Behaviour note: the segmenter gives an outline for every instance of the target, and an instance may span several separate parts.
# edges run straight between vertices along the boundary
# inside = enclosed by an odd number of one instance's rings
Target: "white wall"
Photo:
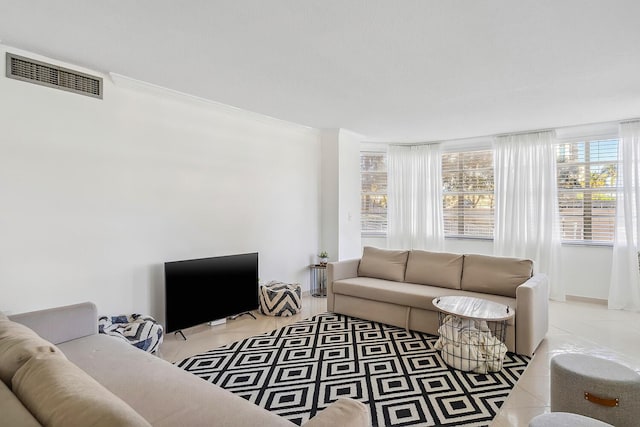
[[[314,261],[319,246],[320,214],[320,138],[317,130],[158,90],[114,85],[105,74],[103,101],[10,79],[0,76],[0,310],[14,313],[89,300],[94,301],[102,314],[144,312],[164,320],[163,265],[165,261],[259,251],[260,280],[297,281],[308,291],[309,279],[308,265]],[[10,48],[11,52],[51,62],[55,61]],[[7,47],[0,45],[3,69]],[[59,64],[74,69],[96,73],[67,64]]]
[[[321,236],[320,245],[317,252],[324,251],[328,252],[330,261],[338,260],[339,236],[337,232],[339,225],[339,179],[340,171],[339,167],[340,163],[339,154],[339,129],[322,129],[321,134],[321,220],[320,228]]]
[[[362,136],[343,129],[326,129],[321,131],[322,151],[322,194],[321,198],[322,226],[321,250],[326,250],[329,254],[329,260],[334,261],[358,256],[361,252],[360,211],[360,147]]]
[[[341,129],[339,139],[339,205],[338,214],[339,218],[338,231],[339,236],[338,259],[347,259],[357,257],[361,254],[361,203],[360,198],[361,188],[360,165],[360,144],[363,136]]]

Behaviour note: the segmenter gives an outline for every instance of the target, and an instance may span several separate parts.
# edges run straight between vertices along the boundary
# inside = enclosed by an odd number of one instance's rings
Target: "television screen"
[[[179,261],[165,262],[165,332],[173,332],[204,323],[251,311],[258,308],[258,253],[241,254]]]

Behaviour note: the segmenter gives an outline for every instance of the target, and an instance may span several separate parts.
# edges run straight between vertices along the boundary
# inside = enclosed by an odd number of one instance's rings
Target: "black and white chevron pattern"
[[[339,397],[348,396],[368,404],[373,426],[488,426],[528,364],[530,358],[507,352],[502,371],[486,374],[459,371],[447,366],[433,346],[438,337],[396,327],[331,313],[324,313],[268,333],[230,344],[180,361],[176,365],[247,399],[300,425]]]
[[[100,316],[98,320],[99,333],[110,335],[122,339],[138,348],[151,353],[155,352],[163,341],[163,327],[153,317],[135,313],[129,315],[107,316]]]
[[[301,296],[301,288],[300,284],[292,284],[272,281],[267,284],[259,287],[259,309],[260,313],[271,316],[291,316],[300,312],[302,303]]]

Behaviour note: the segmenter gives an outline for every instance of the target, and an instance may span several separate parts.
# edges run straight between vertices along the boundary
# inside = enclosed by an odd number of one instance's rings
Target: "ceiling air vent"
[[[103,89],[102,78],[93,76],[61,67],[8,53],[6,54],[7,70],[7,77],[19,80],[33,83],[102,99]]]

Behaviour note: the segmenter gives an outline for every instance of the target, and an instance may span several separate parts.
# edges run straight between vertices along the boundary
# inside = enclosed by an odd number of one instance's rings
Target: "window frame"
[[[457,201],[458,217],[463,219],[458,219],[458,233],[452,234],[447,234],[447,229],[446,224],[443,231],[445,239],[466,240],[478,240],[491,241],[494,239],[495,221],[495,173],[494,152],[491,144],[483,143],[479,143],[474,145],[468,144],[461,146],[453,143],[451,148],[446,150],[442,154],[442,178],[443,218],[446,222],[446,197],[449,195],[457,195]],[[491,228],[490,232],[483,235],[465,234],[466,227],[469,223],[464,221],[466,208],[465,203],[465,196],[474,195],[487,195],[488,191],[459,191],[449,192],[445,191],[445,176],[446,172],[444,166],[446,159],[445,157],[451,155],[462,155],[472,153],[481,153],[483,152],[490,153],[492,174],[491,191],[492,199],[491,203],[493,212],[490,216],[490,224]],[[462,182],[465,169],[461,164],[457,169],[459,175],[458,179]],[[472,213],[471,218],[475,217]],[[458,160],[459,165],[461,160]]]
[[[592,134],[593,128],[588,130],[579,126],[575,132],[573,127],[556,129],[556,136],[554,145],[582,142],[588,142],[610,140],[617,140],[619,149],[620,138],[614,125],[607,128],[597,129]],[[492,137],[480,137],[463,140],[443,141],[443,157],[450,153],[482,151],[489,150],[492,154],[492,166],[495,167]],[[610,247],[614,245],[615,234],[611,241],[591,240],[564,240],[563,231],[559,223],[560,242],[563,246],[600,247]],[[360,150],[360,156],[365,152],[376,152],[383,153],[387,157],[387,144],[372,144],[362,143]],[[447,235],[445,230],[445,239],[458,240],[481,240],[494,241],[493,231],[491,237],[485,236],[459,235]],[[384,231],[362,230],[362,219],[360,227],[362,237],[387,238],[388,222]],[[616,197],[613,216],[615,222],[615,211],[618,205],[617,194],[621,184],[621,177],[617,177],[615,186],[605,188],[611,191],[599,191],[602,192],[613,193]],[[559,179],[557,183],[558,201],[558,207],[560,210],[560,197],[561,189]],[[495,204],[495,169],[494,176],[493,195]],[[363,194],[361,177],[360,191],[361,199]],[[592,162],[584,162],[585,167],[590,167]],[[493,220],[493,226],[495,231],[495,210]],[[445,195],[443,187],[443,202]],[[556,173],[559,169],[557,162]],[[617,164],[617,157],[613,162]],[[444,175],[442,184],[444,188]],[[559,213],[561,219],[563,214]],[[359,172],[362,174],[362,167]]]
[[[360,232],[362,237],[386,237],[388,232],[388,210],[385,209],[384,216],[384,230],[377,231],[373,230],[364,230],[363,226],[365,222],[365,215],[366,215],[362,209],[362,198],[366,193],[363,187],[363,173],[367,172],[362,170],[362,163],[360,163],[360,191],[361,209]],[[386,165],[388,157],[387,145],[378,145],[363,144],[360,149],[360,155],[359,153],[360,162],[362,162],[362,157],[364,153],[378,153],[384,156]],[[379,174],[383,173],[387,174],[386,168],[385,171],[374,171],[368,172],[374,174]],[[388,187],[386,192],[378,192],[378,194],[383,194],[386,198],[388,195]],[[388,174],[385,181],[388,182]]]
[[[610,162],[588,159],[586,158],[589,153],[590,156],[590,143],[600,141],[617,140],[615,160],[610,161],[617,166],[618,158],[617,151],[619,147],[620,136],[616,133],[575,136],[568,138],[556,138],[555,143],[557,152],[556,157],[557,187],[558,207],[560,220],[559,229],[559,237],[562,245],[588,247],[588,246],[605,247],[613,247],[615,238],[615,222],[617,206],[618,205],[617,194],[620,187],[620,178],[616,177],[616,185],[611,187],[591,187],[591,179],[588,183],[589,186],[575,189],[564,189],[560,187],[560,166],[568,163],[559,163],[560,154],[558,149],[560,145],[585,143],[585,162],[572,163],[572,164],[590,171],[593,165],[603,165]],[[562,193],[581,193],[585,194],[602,193],[612,193],[614,197],[613,215],[607,216],[613,219],[611,240],[602,240],[584,239],[585,227],[583,221],[581,232],[584,238],[580,239],[564,239],[564,230],[562,225],[563,215],[561,209],[561,197]],[[591,227],[591,236],[593,236],[594,229]],[[589,207],[583,205],[583,211]],[[593,214],[593,207],[592,203],[590,207]],[[591,220],[589,224],[594,224]],[[593,215],[589,216],[592,219]]]

